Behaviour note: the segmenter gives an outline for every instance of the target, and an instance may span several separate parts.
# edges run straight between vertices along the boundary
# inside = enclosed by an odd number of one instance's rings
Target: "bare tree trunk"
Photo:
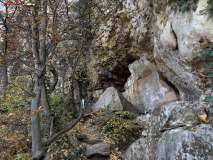
[[[35,2],[36,6],[31,8],[32,12],[32,25],[31,23],[32,29],[32,48],[33,56],[35,61],[36,77],[34,89],[35,96],[32,99],[31,110],[32,114],[31,118],[32,136],[32,157],[34,158],[38,156],[42,150],[42,142],[41,129],[39,115],[38,111],[40,100],[40,98],[44,80],[44,76],[46,69],[45,70],[46,56],[45,44],[46,24],[47,24],[45,19],[46,17],[46,10],[47,6],[46,4],[46,0],[42,0],[41,3],[41,10],[42,10],[40,15],[42,18],[40,22],[40,26],[38,28],[38,23],[36,20],[36,16],[38,16],[37,7],[38,1],[34,0],[33,2],[34,4]],[[38,40],[38,38],[40,43],[39,45]]]
[[[51,110],[48,102],[47,95],[46,91],[45,84],[43,83],[41,91],[41,97],[43,106],[45,113],[49,118],[51,114]]]
[[[42,144],[41,129],[40,124],[39,113],[36,113],[39,107],[41,92],[41,84],[43,80],[43,76],[41,77],[37,76],[35,82],[34,88],[34,92],[35,96],[32,98],[31,111],[33,115],[31,116],[31,120],[32,138],[32,157],[35,157],[40,154],[40,152],[42,148]]]

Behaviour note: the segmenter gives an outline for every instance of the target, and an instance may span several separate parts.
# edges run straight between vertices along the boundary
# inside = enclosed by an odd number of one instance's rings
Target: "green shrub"
[[[61,136],[49,147],[51,151],[51,158],[54,159],[59,159],[76,160],[85,160],[87,159],[85,155],[86,146],[74,147],[68,143],[67,142],[67,138],[66,140],[65,136]],[[67,135],[66,133],[65,135]]]
[[[136,119],[137,115],[128,111],[111,112],[110,109],[109,111],[110,106],[109,104],[105,109],[104,112],[102,112],[104,116],[104,120],[100,125],[101,128],[104,128],[106,133],[107,133],[108,137],[112,139],[117,143],[124,141],[124,142],[126,141],[130,143],[132,143],[135,139],[132,138],[135,137],[140,137],[141,133],[140,126],[143,125],[143,124],[136,121]],[[133,118],[134,116],[134,120]]]
[[[213,0],[210,0],[206,3],[208,3],[208,5],[206,9],[202,10],[200,10],[200,14],[204,12],[209,12],[210,13],[210,17],[208,18],[212,18],[213,16]]]
[[[180,12],[189,11],[190,9],[190,7],[191,5],[195,5],[198,0],[168,0],[167,5],[172,7],[171,8],[170,14],[173,10],[174,10],[178,8]],[[193,6],[193,8],[191,8],[195,11],[197,8],[197,6]]]
[[[201,56],[201,58],[208,59],[209,61],[207,69],[203,72],[206,74],[209,73],[208,76],[208,78],[213,78],[213,73],[211,72],[213,68],[213,62],[212,64],[213,58],[213,44],[208,48],[206,48],[202,49]],[[209,96],[202,101],[206,102],[210,102],[213,103],[213,96]],[[212,92],[213,90],[213,81],[208,85],[211,87],[212,87]]]

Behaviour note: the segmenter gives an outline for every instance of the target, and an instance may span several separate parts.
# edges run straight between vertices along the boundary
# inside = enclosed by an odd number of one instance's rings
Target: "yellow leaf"
[[[13,113],[10,113],[9,116],[14,115]]]
[[[205,122],[206,122],[207,115],[206,114],[200,115],[198,112],[198,115],[199,119]]]
[[[6,103],[10,101],[9,97],[8,99],[7,97]]]
[[[203,102],[201,103],[209,103],[207,102],[201,101]]]

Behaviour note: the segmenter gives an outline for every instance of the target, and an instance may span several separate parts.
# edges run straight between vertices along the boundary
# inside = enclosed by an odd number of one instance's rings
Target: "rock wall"
[[[156,107],[167,101],[178,99],[186,101],[195,100],[206,90],[210,81],[203,73],[206,68],[207,62],[200,58],[201,49],[207,47],[213,42],[212,26],[213,19],[208,19],[209,15],[199,14],[199,11],[206,8],[207,4],[206,0],[199,0],[196,5],[198,6],[196,11],[180,12],[173,12],[169,15],[170,8],[166,6],[166,0],[138,0],[109,1],[105,0],[104,7],[105,14],[100,17],[98,25],[96,27],[97,38],[93,42],[94,48],[100,52],[104,51],[100,48],[102,47],[108,50],[104,53],[109,56],[102,61],[108,62],[111,57],[115,57],[121,54],[120,58],[114,63],[112,69],[104,69],[104,66],[97,71],[98,75],[95,81],[96,85],[95,90],[104,90],[108,87],[112,86],[118,89],[133,104],[139,108],[144,108],[151,111]],[[122,62],[123,57],[134,54],[135,58],[125,62]],[[126,66],[121,70],[115,68],[123,64]],[[104,79],[100,79],[101,75],[112,75]],[[120,86],[115,83],[118,79],[122,81]],[[109,85],[100,86],[103,82]]]
[[[180,95],[181,100],[196,100],[206,88],[206,85],[208,81],[203,73],[203,72],[206,67],[206,63],[200,57],[200,53],[203,48],[208,47],[213,42],[212,27],[211,27],[213,20],[207,18],[210,16],[203,14],[204,15],[199,14],[199,11],[205,9],[207,6],[207,1],[201,0],[197,2],[197,7],[196,11],[183,12],[173,12],[169,16],[169,9],[167,6],[166,12],[162,12],[157,15],[157,20],[155,28],[154,44],[154,58],[157,66],[160,72],[172,83],[178,88]]]
[[[175,159],[186,160],[205,160],[213,158],[213,140],[212,142],[213,135],[212,120],[211,122],[212,112],[212,106],[209,104],[203,104],[202,101],[205,96],[207,95],[203,95],[199,101],[180,101],[168,103],[165,104],[161,107],[155,109],[150,118],[147,133],[147,137],[138,140],[131,145],[127,151],[125,160],[154,160],[152,159],[159,160],[163,159],[168,160]],[[210,120],[209,122],[204,124],[197,116],[198,114],[207,117],[206,120]]]

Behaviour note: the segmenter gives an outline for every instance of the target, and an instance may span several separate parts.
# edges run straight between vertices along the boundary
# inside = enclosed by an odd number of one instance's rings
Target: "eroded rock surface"
[[[203,0],[199,0],[196,5],[198,6],[195,12],[191,10],[187,12],[173,12],[169,15],[170,8],[166,6],[166,0],[153,0],[149,1],[145,0],[138,1],[134,0],[126,0],[122,1],[112,1],[108,2],[104,10],[107,14],[100,18],[101,27],[97,27],[97,39],[93,43],[96,47],[107,47],[108,53],[104,53],[109,56],[101,61],[106,61],[106,62],[120,54],[121,59],[112,64],[112,69],[99,70],[98,75],[110,75],[102,81],[99,77],[96,81],[103,82],[109,86],[115,86],[122,92],[122,87],[125,84],[124,90],[128,90],[125,83],[129,81],[128,75],[131,71],[126,66],[134,62],[134,58],[126,63],[125,63],[120,60],[132,53],[141,57],[147,54],[151,56],[151,60],[155,66],[157,72],[161,74],[164,78],[177,88],[180,96],[180,99],[184,101],[197,100],[199,97],[208,86],[207,85],[210,80],[203,73],[206,68],[206,62],[200,57],[200,53],[203,48],[208,47],[213,43],[212,26],[213,19],[209,19],[209,15],[201,14],[199,12],[207,7],[207,1]],[[137,68],[135,77],[139,71],[140,75],[137,79],[148,77],[155,72],[152,68]],[[131,90],[135,90],[139,91],[140,83],[139,81],[134,81],[134,85]],[[142,102],[139,102],[139,94],[133,97],[136,100],[133,105],[142,106]],[[130,99],[130,91],[126,91],[128,99],[133,103]],[[124,64],[125,66],[122,70],[115,70],[116,67],[120,68]],[[102,86],[98,89],[107,89]],[[124,78],[121,83],[121,77],[125,77]],[[154,98],[159,97],[156,94]],[[108,16],[112,14],[114,16]],[[101,52],[99,48],[98,51]],[[119,83],[119,85],[114,83]]]
[[[205,160],[213,158],[213,128],[212,123],[202,124],[197,118],[197,114],[203,115],[207,114],[206,111],[212,106],[209,104],[203,104],[201,100],[197,101],[183,101],[171,102],[162,106],[163,107],[156,108],[152,114],[148,127],[147,138],[140,139],[132,144],[126,153],[126,160],[136,159],[145,160],[152,160],[154,159],[159,160],[163,159],[168,160],[175,159],[198,160]]]
[[[203,73],[206,67],[206,63],[201,59],[200,54],[201,50],[206,47],[209,47],[211,43],[213,43],[212,27],[213,20],[208,18],[208,15],[203,14],[199,14],[199,11],[205,9],[207,6],[207,2],[203,0],[199,0],[197,4],[197,8],[195,12],[191,10],[187,12],[173,12],[169,15],[170,8],[167,6],[166,12],[162,12],[157,15],[157,19],[154,40],[154,58],[158,68],[161,73],[174,85],[178,88],[180,95],[181,100],[197,100],[206,88],[206,83],[208,80]]]
[[[157,69],[154,63],[152,63],[144,58],[141,57],[140,59],[136,61],[129,65],[129,69],[131,73],[131,76],[127,79],[127,83],[125,85],[126,92],[123,92],[124,97],[137,107],[138,111],[142,113],[145,111],[141,110],[144,108],[147,110],[145,112],[151,112],[157,107],[163,104],[164,102],[176,100],[178,99],[178,95],[173,88],[166,83],[165,78],[162,77],[157,71]]]

